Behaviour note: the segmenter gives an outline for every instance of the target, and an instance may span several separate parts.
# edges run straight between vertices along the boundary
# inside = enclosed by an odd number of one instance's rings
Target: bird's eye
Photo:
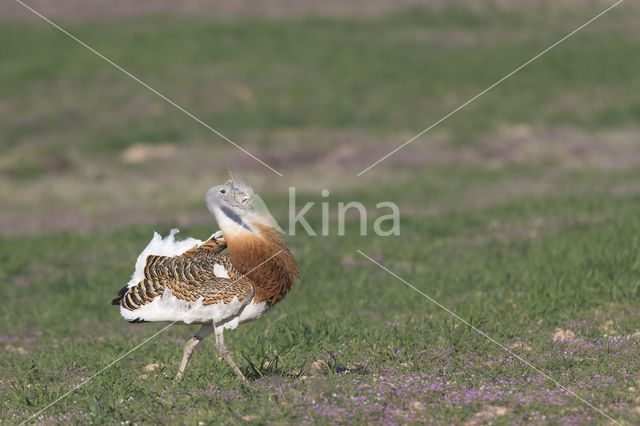
[[[226,190],[225,189],[221,189],[220,192],[221,194],[225,194],[226,192]]]

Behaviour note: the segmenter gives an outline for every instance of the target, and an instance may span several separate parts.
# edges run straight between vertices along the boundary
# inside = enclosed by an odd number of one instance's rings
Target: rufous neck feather
[[[277,230],[264,224],[251,224],[252,231],[234,229],[231,233],[222,230],[229,250],[231,262],[241,273],[245,274],[255,283],[254,294],[255,303],[266,302],[271,306],[281,300],[293,286],[295,280],[299,275],[299,268],[293,255],[281,240]]]

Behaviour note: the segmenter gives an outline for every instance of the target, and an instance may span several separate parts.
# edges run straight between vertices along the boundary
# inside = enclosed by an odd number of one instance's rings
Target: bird
[[[246,378],[233,359],[223,339],[224,329],[234,329],[240,324],[263,317],[267,311],[284,298],[301,274],[295,258],[284,242],[279,227],[260,198],[243,180],[233,176],[225,184],[212,187],[206,193],[205,201],[208,209],[214,217],[220,229],[204,241],[194,238],[175,240],[176,228],[165,238],[157,233],[138,257],[132,278],[111,303],[120,307],[120,314],[127,322],[168,322],[178,324],[200,324],[200,329],[185,345],[175,380],[181,379],[194,350],[203,339],[213,333],[215,337],[218,354],[242,380]]]

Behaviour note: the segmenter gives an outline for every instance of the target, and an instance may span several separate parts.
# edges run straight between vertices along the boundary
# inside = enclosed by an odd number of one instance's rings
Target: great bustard
[[[233,329],[242,323],[260,318],[290,290],[300,273],[295,258],[281,240],[277,225],[266,209],[256,208],[254,191],[241,181],[233,179],[223,185],[216,186],[207,191],[205,201],[221,229],[204,242],[193,238],[177,242],[173,235],[178,231],[174,229],[166,239],[157,234],[139,256],[132,279],[111,303],[120,306],[121,317],[130,322],[174,322],[184,324],[201,324],[199,331],[188,341],[175,380],[180,379],[196,346],[209,334],[215,333],[217,351],[241,378],[246,379],[233,360],[223,340],[223,329]],[[229,254],[220,254],[226,248]]]

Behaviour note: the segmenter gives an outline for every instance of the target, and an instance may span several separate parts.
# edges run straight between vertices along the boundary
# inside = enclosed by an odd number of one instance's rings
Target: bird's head
[[[247,275],[256,285],[254,299],[258,303],[265,301],[271,305],[283,298],[299,275],[299,268],[293,255],[281,239],[282,231],[262,200],[247,184],[232,175],[227,183],[213,187],[207,192],[206,201],[208,208],[215,217],[227,245],[231,261],[240,272]]]
[[[207,192],[205,200],[209,211],[214,215],[223,234],[230,234],[241,235],[248,232],[257,236],[261,235],[260,230],[266,228],[272,229],[277,227],[275,221],[258,195],[254,193],[253,189],[240,179],[232,175],[231,179],[223,185],[214,186]]]

